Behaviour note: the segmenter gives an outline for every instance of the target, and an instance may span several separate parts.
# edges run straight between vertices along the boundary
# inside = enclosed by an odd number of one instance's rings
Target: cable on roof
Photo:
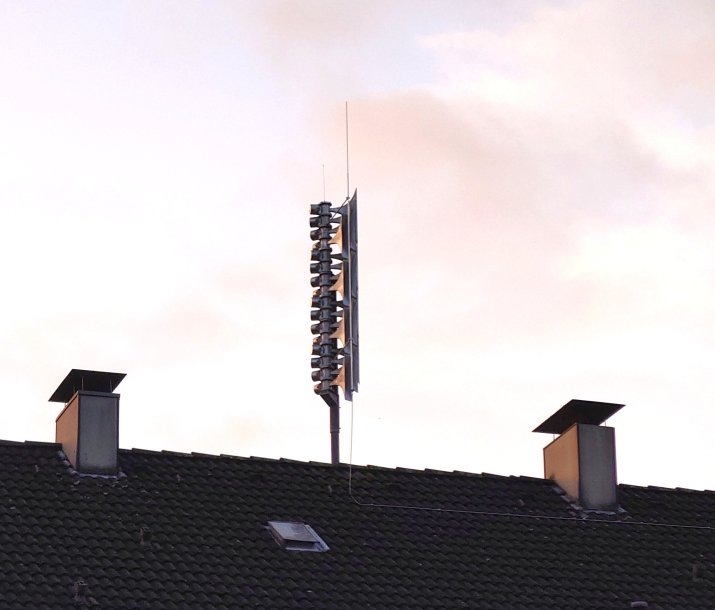
[[[348,489],[350,499],[358,506],[366,507],[396,509],[443,513],[466,514],[485,516],[560,521],[591,523],[600,523],[616,525],[630,525],[714,531],[715,527],[703,525],[693,525],[636,521],[623,521],[603,519],[587,519],[578,521],[572,517],[568,517],[549,515],[535,515],[516,513],[459,509],[454,509],[397,504],[369,503],[359,501],[353,494],[352,485],[353,457],[354,423],[354,394],[351,403],[350,428],[349,468]]]

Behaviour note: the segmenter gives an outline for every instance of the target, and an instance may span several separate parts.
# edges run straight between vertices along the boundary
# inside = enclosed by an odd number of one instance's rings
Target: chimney
[[[580,400],[571,400],[535,429],[534,432],[558,434],[557,438],[544,448],[544,477],[555,481],[566,493],[568,497],[586,509],[599,510],[614,510],[617,506],[617,487],[615,437],[615,428],[600,425],[625,405],[619,404]]]
[[[75,469],[81,473],[112,475],[117,473],[119,395],[113,392],[126,374],[72,369],[55,391],[48,401],[65,403],[65,407],[56,419],[56,442],[61,443],[65,454]]]

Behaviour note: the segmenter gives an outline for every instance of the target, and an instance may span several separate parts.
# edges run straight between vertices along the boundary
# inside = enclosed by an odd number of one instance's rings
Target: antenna
[[[313,339],[311,364],[314,392],[320,396],[330,409],[331,462],[339,465],[340,399],[338,388],[342,388],[343,399],[352,403],[354,393],[358,392],[359,378],[358,269],[357,191],[350,197],[349,166],[349,138],[348,105],[346,100],[345,106],[347,198],[339,207],[334,207],[325,198],[325,167],[323,163],[323,201],[310,205],[310,235],[312,243],[310,270],[310,284],[315,289],[312,295],[310,318],[315,324],[310,325]]]
[[[350,198],[350,185],[349,162],[349,132],[348,109],[348,103],[346,100],[345,105],[345,119],[346,141],[346,177],[347,183],[346,200]]]

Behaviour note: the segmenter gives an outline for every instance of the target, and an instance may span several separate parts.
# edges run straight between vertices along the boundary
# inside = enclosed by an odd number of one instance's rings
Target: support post
[[[330,423],[331,445],[331,463],[335,465],[340,464],[340,453],[339,442],[340,424],[339,403],[330,406]]]

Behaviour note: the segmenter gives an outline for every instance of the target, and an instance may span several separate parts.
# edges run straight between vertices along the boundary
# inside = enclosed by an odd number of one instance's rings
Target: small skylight
[[[268,528],[278,544],[287,550],[296,551],[324,552],[330,549],[327,545],[313,529],[308,524],[292,522],[268,521]]]

